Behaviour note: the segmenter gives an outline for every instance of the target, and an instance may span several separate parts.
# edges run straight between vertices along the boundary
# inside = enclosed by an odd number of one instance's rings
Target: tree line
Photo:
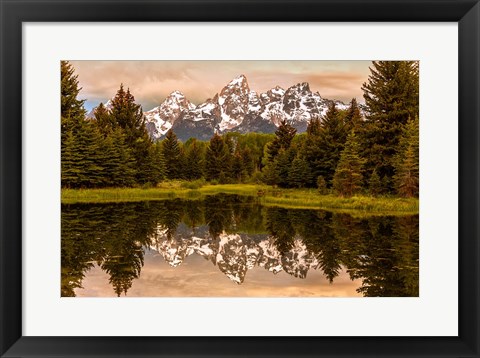
[[[163,140],[153,143],[148,134],[141,106],[136,103],[133,95],[121,85],[108,109],[102,104],[97,107],[92,120],[85,120],[84,101],[78,99],[80,90],[73,66],[65,61],[61,63],[62,94],[62,187],[72,188],[123,187],[146,185],[154,186],[164,180],[204,180],[214,183],[260,182],[284,188],[318,188],[320,193],[335,193],[344,197],[364,192],[373,195],[397,195],[407,197],[418,197],[419,179],[419,128],[418,63],[413,61],[373,61],[367,82],[362,85],[366,105],[362,109],[354,98],[346,110],[339,110],[332,101],[324,116],[311,118],[306,133],[299,134],[286,120],[282,121],[274,134],[249,133],[245,134],[234,133],[216,134],[207,142],[191,138],[183,144],[170,129]]]
[[[126,295],[133,282],[140,277],[146,251],[165,240],[177,247],[176,240],[182,241],[192,236],[201,236],[213,243],[223,233],[252,233],[256,240],[268,239],[284,258],[290,260],[294,258],[291,254],[296,240],[300,239],[305,245],[308,252],[317,258],[319,264],[314,268],[320,270],[329,281],[333,283],[344,265],[351,279],[362,279],[362,284],[357,291],[366,296],[418,296],[418,236],[419,220],[417,216],[380,217],[376,216],[359,218],[346,214],[315,210],[292,209],[262,206],[252,197],[219,195],[207,197],[203,200],[170,200],[117,204],[96,204],[86,207],[80,204],[62,205],[61,246],[61,296],[75,296],[75,290],[81,287],[86,273],[97,264],[108,275],[110,284],[116,295]],[[186,237],[185,230],[178,227],[182,223],[192,229]],[[204,225],[208,225],[208,233],[202,233]],[[242,256],[246,252],[236,252]],[[80,232],[82,240],[78,239]]]

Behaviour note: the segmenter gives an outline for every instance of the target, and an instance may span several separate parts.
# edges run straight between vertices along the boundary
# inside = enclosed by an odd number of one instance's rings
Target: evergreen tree
[[[319,134],[321,130],[321,122],[319,118],[315,116],[311,118],[307,126],[307,136],[314,136]]]
[[[155,186],[166,178],[166,167],[165,160],[163,154],[161,143],[156,143],[150,147],[149,151],[148,158],[145,165],[142,169],[143,175],[143,182],[148,183]]]
[[[181,151],[180,144],[177,137],[173,131],[169,130],[166,135],[162,143],[162,148],[163,156],[165,161],[166,175],[168,179],[178,179],[182,177],[181,158]]]
[[[131,149],[127,145],[126,141],[125,136],[122,130],[117,129],[112,132],[111,136],[112,140],[115,145],[119,158],[119,165],[115,174],[115,179],[114,181],[115,185],[126,187],[135,185],[136,175],[136,162]]]
[[[240,153],[242,160],[243,167],[246,177],[250,176],[254,173],[255,169],[255,165],[253,156],[252,152],[249,148],[245,148],[240,151]]]
[[[238,144],[232,158],[232,166],[231,164],[232,177],[236,180],[240,182],[244,181],[246,179],[254,173],[255,167],[252,156],[251,151],[247,148],[241,148]]]
[[[342,196],[351,196],[358,192],[361,188],[363,180],[362,169],[364,161],[359,155],[360,146],[355,132],[352,131],[348,138],[338,164],[333,180],[333,187],[338,194]]]
[[[105,185],[104,170],[102,153],[103,139],[97,129],[88,122],[84,121],[78,127],[74,135],[73,130],[66,133],[62,152],[63,157],[62,162],[62,185],[66,187],[75,188],[90,188]]]
[[[137,168],[141,168],[146,166],[150,149],[153,143],[146,129],[145,120],[141,106],[135,103],[135,99],[128,88],[125,92],[122,83],[120,87],[112,101],[112,107],[110,113],[113,128],[120,127],[124,132],[127,145],[131,149],[136,161]],[[145,178],[142,178],[142,173],[139,169],[137,172],[137,182],[145,182]]]
[[[203,177],[204,171],[204,153],[201,146],[195,138],[188,148],[186,152],[186,156],[185,175],[186,179],[192,180],[199,179]]]
[[[232,158],[232,173],[233,177],[236,181],[241,182],[246,177],[246,173],[242,157],[240,151],[237,150],[234,154]]]
[[[86,112],[83,106],[85,101],[78,99],[79,92],[81,91],[81,86],[79,88],[78,75],[75,75],[75,71],[72,65],[67,61],[61,61],[61,117],[62,139],[70,129],[74,135],[76,129],[79,124],[84,121]]]
[[[72,65],[67,61],[61,61],[61,172],[61,185],[64,187],[79,187],[81,182],[77,175],[82,175],[83,171],[79,162],[82,157],[81,153],[76,152],[78,145],[77,134],[85,124],[85,116],[86,112],[83,106],[86,100],[79,100],[78,96],[81,89],[79,86],[78,78]]]
[[[364,83],[362,87],[369,120],[381,121],[385,121],[392,124],[398,123],[405,124],[408,119],[412,119],[418,116],[419,108],[419,71],[418,62],[414,61],[373,61],[373,65],[370,69],[371,74],[369,75],[368,82]]]
[[[296,133],[296,129],[289,124],[285,120],[281,120],[280,124],[275,133],[275,137],[273,141],[269,143],[266,149],[267,153],[267,161],[273,161],[276,157],[282,148],[285,150],[289,148],[294,137]]]
[[[350,105],[346,112],[346,114],[344,120],[345,124],[348,129],[348,131],[355,129],[357,129],[362,121],[362,115],[359,108],[356,98],[352,98]]]
[[[366,168],[370,173],[377,166],[378,175],[385,178],[385,182],[391,181],[394,173],[394,158],[397,152],[397,148],[404,124],[410,119],[418,118],[419,108],[419,81],[418,62],[412,61],[375,61],[370,69],[371,73],[367,82],[363,84],[364,97],[367,110],[367,120],[363,125],[359,134],[362,138],[363,148],[363,156],[367,159]],[[389,185],[388,190],[393,190]]]
[[[375,168],[371,175],[369,181],[369,193],[374,196],[378,196],[382,191],[382,185],[381,180],[378,174],[376,169]]]
[[[77,159],[79,159],[75,151],[76,147],[75,138],[71,129],[69,129],[62,138],[61,153],[61,185],[66,188],[77,187],[78,175],[78,171],[82,169],[76,166]]]
[[[219,180],[224,181],[230,176],[231,164],[231,158],[230,149],[221,136],[215,133],[211,139],[208,147],[206,153],[206,161],[205,172],[207,180]]]
[[[96,124],[100,132],[101,133],[105,136],[106,136],[113,131],[114,125],[112,122],[112,117],[109,112],[107,108],[102,104],[104,103],[100,103],[97,107],[94,112],[94,116]]]
[[[408,121],[404,127],[402,135],[399,141],[399,150],[394,160],[395,172],[394,178],[395,187],[399,195],[406,197],[418,197],[419,191],[419,132],[418,119]]]
[[[296,150],[294,148],[290,148],[286,150],[285,149],[281,149],[277,156],[275,160],[274,169],[275,167],[275,172],[274,176],[277,181],[275,184],[281,187],[289,187],[290,185],[289,177],[291,165],[297,154]]]
[[[320,119],[317,117],[313,117],[310,121],[307,127],[306,137],[301,147],[301,151],[302,155],[305,159],[310,167],[311,173],[311,182],[306,184],[313,187],[317,184],[313,181],[319,176],[321,171],[319,162],[321,158],[322,154],[320,147],[320,133],[322,130],[322,125]]]
[[[341,153],[344,147],[348,132],[333,101],[329,106],[321,124],[321,129],[317,139],[311,144],[310,151],[306,156],[313,173],[314,177],[323,176],[326,182],[328,187],[331,185],[335,170],[340,159]]]
[[[311,173],[310,169],[307,163],[301,156],[297,155],[291,164],[291,166],[288,175],[288,180],[289,186],[297,188],[301,188],[306,186],[312,180],[310,179]]]

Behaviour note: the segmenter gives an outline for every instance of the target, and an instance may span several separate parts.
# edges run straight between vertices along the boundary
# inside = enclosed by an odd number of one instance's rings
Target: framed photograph
[[[353,356],[422,356],[479,357],[479,126],[480,6],[477,1],[348,1],[335,4],[327,1],[119,1],[2,1],[1,55],[1,310],[0,353],[2,357],[67,356]]]

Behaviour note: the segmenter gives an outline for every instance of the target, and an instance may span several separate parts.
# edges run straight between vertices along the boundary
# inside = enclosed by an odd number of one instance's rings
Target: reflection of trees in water
[[[342,246],[343,262],[352,279],[358,278],[362,280],[362,286],[357,290],[365,296],[399,297],[404,296],[418,296],[418,217],[374,217],[366,219],[357,219],[345,214],[338,214],[333,217],[333,225],[335,229],[335,236]]]
[[[126,204],[86,205],[62,205],[62,238],[61,242],[62,254],[62,296],[73,296],[75,288],[81,287],[81,283],[86,272],[97,262],[110,276],[110,282],[117,294],[126,293],[131,286],[134,279],[138,278],[143,265],[144,253],[142,246],[149,244],[149,239],[153,234],[158,213],[151,209],[147,203]]]
[[[418,296],[418,216],[355,218],[346,214],[335,214],[325,211],[288,209],[273,207],[269,208],[258,205],[257,198],[225,195],[209,196],[204,200],[187,201],[178,199],[154,202],[90,205],[62,205],[62,279],[61,296],[74,296],[75,288],[80,288],[86,272],[97,263],[110,276],[109,281],[117,295],[127,294],[134,280],[140,276],[144,260],[144,248],[159,240],[178,240],[178,227],[182,222],[193,230],[187,235],[195,235],[196,228],[207,224],[211,239],[218,238],[223,232],[267,235],[285,260],[295,260],[295,242],[301,241],[310,255],[315,257],[315,269],[321,270],[329,281],[333,282],[344,265],[351,279],[362,279],[362,286],[357,290],[366,296]]]

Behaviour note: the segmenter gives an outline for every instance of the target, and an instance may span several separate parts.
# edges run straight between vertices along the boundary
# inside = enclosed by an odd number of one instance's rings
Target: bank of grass
[[[404,215],[417,214],[419,210],[419,199],[407,198],[358,196],[345,198],[332,195],[321,195],[314,189],[279,189],[264,185],[246,184],[224,184],[214,185],[201,182],[192,182],[172,181],[163,183],[154,188],[117,188],[95,189],[62,189],[61,197],[62,203],[91,203],[128,202],[180,198],[193,200],[208,195],[213,195],[223,193],[257,197],[264,206],[276,206],[288,208],[322,209],[339,212],[356,212],[360,215]]]

